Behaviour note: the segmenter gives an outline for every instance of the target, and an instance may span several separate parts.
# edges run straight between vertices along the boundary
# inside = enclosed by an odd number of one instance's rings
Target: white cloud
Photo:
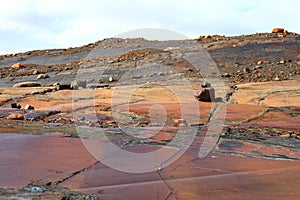
[[[22,1],[14,0],[8,1],[0,0],[1,7],[0,8],[0,52],[15,52],[36,49],[64,47],[81,45],[105,38],[114,36],[120,33],[134,29],[141,28],[161,28],[173,30],[194,38],[201,34],[222,34],[231,35],[246,34],[258,32],[268,32],[274,27],[280,26],[296,32],[300,32],[300,25],[298,21],[300,17],[299,9],[300,3],[298,0],[283,1],[275,0],[267,0],[263,1],[255,0],[212,0],[208,1],[194,0],[188,0],[184,1],[180,0],[129,0],[125,1],[101,0],[78,0],[74,1],[68,0],[30,0]]]

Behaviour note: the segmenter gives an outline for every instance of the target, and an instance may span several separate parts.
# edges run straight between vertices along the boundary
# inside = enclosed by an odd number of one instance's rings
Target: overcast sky
[[[247,34],[259,32],[269,32],[275,27],[283,27],[290,31],[296,32],[300,33],[300,0],[254,0],[125,0],[121,1],[113,0],[0,0],[0,54],[18,52],[37,49],[56,48],[84,45],[104,38],[113,37],[121,33],[135,29],[146,28],[159,28],[172,30],[185,35],[190,38],[195,38],[202,34],[209,34],[232,35]]]

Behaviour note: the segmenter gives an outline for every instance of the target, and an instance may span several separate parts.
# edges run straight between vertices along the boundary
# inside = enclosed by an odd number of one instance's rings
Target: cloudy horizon
[[[0,54],[21,52],[38,49],[63,48],[74,46],[79,46],[94,42],[106,38],[113,37],[124,32],[144,28],[158,28],[171,30],[179,33],[191,38],[196,38],[200,35],[213,34],[232,36],[234,35],[249,34],[260,32],[269,32],[275,27],[282,27],[293,32],[300,32],[300,14],[298,10],[300,6],[300,2],[296,0],[285,1],[273,0],[260,1],[256,0],[246,0],[242,1],[232,0],[223,1],[219,0],[204,1],[194,0],[181,1],[177,0],[170,1],[166,0],[138,0],[118,1],[96,0],[80,0],[76,1],[66,0],[62,1],[54,0],[51,1],[47,0],[40,1],[36,0],[19,1],[15,0],[8,1],[0,0],[1,5],[0,10],[0,19],[1,23],[0,30]]]

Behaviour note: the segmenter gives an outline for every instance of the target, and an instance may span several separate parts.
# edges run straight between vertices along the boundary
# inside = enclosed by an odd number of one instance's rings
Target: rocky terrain
[[[83,46],[73,48],[40,50],[0,56],[0,199],[208,199],[299,199],[300,179],[299,175],[300,169],[300,34],[273,29],[273,33],[261,33],[231,37],[219,36],[201,36],[197,39],[178,41],[148,41],[141,38],[133,39],[110,38]],[[119,149],[139,154],[153,152],[163,149],[164,153],[150,166],[146,162],[138,162],[122,155],[118,150],[104,159],[110,159],[130,171],[134,166],[154,169],[143,173],[131,173],[110,167],[94,154],[95,143],[105,146],[96,130],[103,130],[107,138]],[[179,151],[180,139],[184,139],[192,132],[196,132],[190,143],[184,145],[185,151],[173,162],[166,166],[165,156]],[[194,98],[194,93],[202,86],[215,90],[215,97],[205,101]]]

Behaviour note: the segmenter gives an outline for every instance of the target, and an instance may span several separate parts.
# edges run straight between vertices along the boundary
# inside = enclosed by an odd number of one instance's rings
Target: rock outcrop
[[[14,85],[12,86],[14,87],[39,87],[42,85],[36,82],[20,82],[22,83],[18,83]]]

